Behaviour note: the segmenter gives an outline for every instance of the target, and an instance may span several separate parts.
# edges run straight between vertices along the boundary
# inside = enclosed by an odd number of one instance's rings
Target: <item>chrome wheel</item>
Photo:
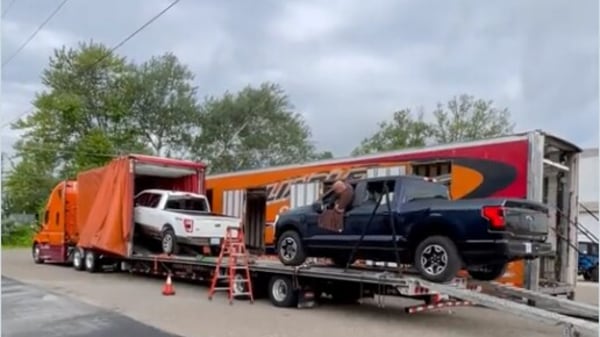
[[[235,294],[239,294],[244,292],[246,291],[245,287],[244,276],[243,278],[242,274],[236,273],[234,277],[234,287],[233,289]]]
[[[283,302],[286,298],[288,296],[288,292],[289,290],[287,285],[285,281],[281,279],[277,279],[273,284],[272,288],[271,289],[273,298],[278,302]]]
[[[162,246],[163,252],[167,253],[171,253],[173,248],[173,237],[169,234],[165,234],[162,240]]]
[[[95,266],[94,267],[95,262],[95,258],[93,253],[89,252],[87,252],[85,256],[85,265],[87,270],[93,270]]]
[[[295,258],[298,251],[298,244],[293,238],[289,237],[288,237],[283,240],[282,241],[279,250],[280,252],[280,256],[286,261],[290,261],[294,259]]]
[[[446,250],[440,245],[436,244],[432,244],[425,247],[422,253],[420,260],[422,268],[429,274],[433,276],[439,275],[445,271],[448,266],[448,254]]]
[[[79,249],[76,249],[73,255],[73,266],[77,269],[79,269],[81,266],[82,261],[81,253]]]
[[[32,251],[33,259],[35,263],[40,263],[42,262],[41,255],[41,250],[38,244],[35,244]]]

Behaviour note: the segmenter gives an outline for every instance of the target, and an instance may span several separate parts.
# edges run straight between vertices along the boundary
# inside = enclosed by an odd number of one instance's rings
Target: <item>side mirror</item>
[[[319,201],[312,203],[312,209],[317,213],[321,213],[322,211],[322,205]]]

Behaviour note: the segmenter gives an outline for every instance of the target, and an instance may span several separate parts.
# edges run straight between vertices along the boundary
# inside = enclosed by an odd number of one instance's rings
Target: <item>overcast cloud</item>
[[[445,101],[458,94],[467,93],[494,101],[512,112],[518,131],[541,129],[565,137],[583,147],[598,147],[598,39],[598,1],[592,0],[414,1],[387,0],[287,1],[213,1],[183,0],[170,11],[121,48],[118,53],[138,61],[166,52],[173,52],[194,71],[201,96],[214,95],[264,81],[279,82],[288,93],[297,110],[303,114],[311,126],[316,144],[321,150],[331,150],[337,155],[347,155],[360,140],[376,130],[376,122],[390,117],[399,108],[423,106],[430,110],[439,101]],[[92,39],[113,46],[169,4],[170,0],[71,0],[22,52],[2,70],[2,124],[29,109],[35,92],[41,90],[40,74],[54,48]],[[17,0],[2,20],[2,58],[8,57],[58,4],[61,0]],[[6,128],[2,132],[2,149],[8,152],[18,135]],[[338,127],[327,127],[334,122],[339,123]]]

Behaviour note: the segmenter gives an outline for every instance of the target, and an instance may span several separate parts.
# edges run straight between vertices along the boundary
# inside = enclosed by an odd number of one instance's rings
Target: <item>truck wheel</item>
[[[87,250],[85,253],[84,258],[85,270],[91,273],[95,273],[97,270],[97,259],[93,251]]]
[[[173,229],[169,227],[167,227],[162,231],[161,236],[161,245],[162,249],[165,254],[178,254],[179,250],[179,249],[178,245],[176,241],[176,237]]]
[[[269,291],[269,298],[272,304],[278,307],[291,307],[297,305],[298,299],[298,295],[297,291],[293,288],[293,284],[291,278],[286,276],[280,275],[275,275],[270,278],[268,289]]]
[[[84,268],[83,254],[81,249],[77,248],[76,247],[73,253],[73,266],[75,270],[82,271]]]
[[[44,261],[41,257],[41,250],[38,244],[36,243],[35,243],[32,248],[32,257],[34,261],[34,263],[39,264],[44,263]]]
[[[422,277],[429,281],[443,283],[452,280],[457,274],[460,269],[462,264],[460,256],[454,243],[448,237],[440,236],[432,236],[424,239],[417,247],[414,256],[414,264]]]
[[[597,264],[591,271],[591,280],[594,282],[598,282],[599,280],[599,267]]]
[[[306,256],[303,244],[299,234],[293,230],[288,230],[281,235],[278,242],[277,246],[278,256],[281,262],[285,265],[297,266],[302,264],[306,260]]]
[[[472,269],[468,269],[469,275],[473,278],[477,280],[484,281],[490,281],[495,280],[500,277],[505,273],[507,264],[503,263],[501,264],[497,264],[487,265],[481,266],[481,268],[470,270]]]

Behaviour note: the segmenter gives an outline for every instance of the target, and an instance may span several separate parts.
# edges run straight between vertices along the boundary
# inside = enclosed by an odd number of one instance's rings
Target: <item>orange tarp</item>
[[[79,246],[86,248],[92,248],[123,256],[127,256],[127,244],[130,240],[133,204],[132,196],[133,192],[133,183],[129,169],[130,162],[128,158],[124,157],[114,160],[105,167],[80,174],[85,179],[79,188],[80,194],[79,205],[85,209],[77,214],[85,217],[80,225],[80,231]]]

